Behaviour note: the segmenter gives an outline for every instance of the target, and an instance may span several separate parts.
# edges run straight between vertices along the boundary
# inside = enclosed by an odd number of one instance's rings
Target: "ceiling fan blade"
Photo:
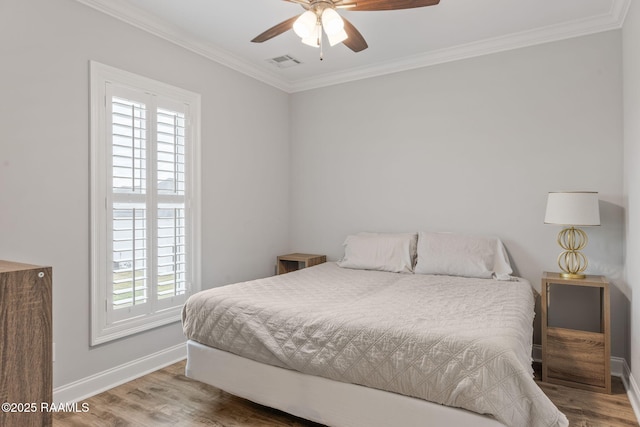
[[[347,9],[351,11],[377,11],[392,10],[416,8],[437,5],[440,0],[356,0],[356,5]]]
[[[254,38],[250,41],[257,43],[261,43],[279,35],[293,28],[293,23],[297,20],[299,16],[295,16],[278,24],[270,28]]]
[[[299,4],[306,8],[310,5],[310,1],[308,0],[283,0],[285,1],[293,3]]]
[[[367,43],[364,38],[358,30],[346,18],[342,17],[344,24],[344,29],[348,36],[348,38],[342,42],[343,44],[355,52],[360,52],[368,47]]]

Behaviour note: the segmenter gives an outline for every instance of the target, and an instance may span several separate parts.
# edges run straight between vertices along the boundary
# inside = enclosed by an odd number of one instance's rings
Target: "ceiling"
[[[304,11],[300,5],[280,0],[76,0],[82,3],[157,35],[223,64],[288,92],[298,91],[526,46],[620,28],[631,0],[441,0],[439,5],[414,9],[374,12],[339,10],[361,33],[370,47],[356,54],[341,44],[324,48],[324,60],[319,60],[319,49],[305,46],[291,30],[261,44],[249,42],[252,38],[273,26]],[[302,63],[281,69],[268,60],[282,55],[289,55]]]

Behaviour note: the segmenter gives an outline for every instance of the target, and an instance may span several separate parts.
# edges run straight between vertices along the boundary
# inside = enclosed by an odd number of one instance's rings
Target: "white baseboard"
[[[640,390],[637,383],[634,378],[626,361],[623,358],[623,373],[621,377],[624,385],[627,392],[628,397],[637,419],[640,419]]]
[[[626,365],[627,365],[626,361],[624,358],[615,357],[611,357],[611,375],[619,377],[624,378],[625,366]],[[627,370],[628,370],[628,366],[627,366]]]
[[[541,363],[542,359],[542,346],[538,344],[533,344],[532,353],[532,357],[535,362]]]
[[[186,344],[182,343],[177,345],[107,370],[59,387],[54,388],[53,393],[53,400],[56,404],[77,402],[157,370],[182,360],[186,359]]]

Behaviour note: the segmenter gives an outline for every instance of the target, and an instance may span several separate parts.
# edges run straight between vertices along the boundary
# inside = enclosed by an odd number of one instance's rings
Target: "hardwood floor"
[[[319,427],[320,425],[238,398],[216,388],[188,379],[183,375],[185,362],[180,362],[85,400],[90,407],[86,413],[54,413],[53,427],[125,427],[190,426],[251,427]],[[639,426],[620,379],[613,376],[611,395],[607,395],[542,383],[538,383],[550,398],[569,419],[571,427]]]
[[[605,427],[630,426],[639,426],[621,379],[617,377],[612,377],[611,386],[612,390],[610,395],[594,392],[585,391],[563,386],[554,385],[538,381],[539,386],[569,420],[571,427],[584,427],[601,426]]]
[[[184,377],[185,362],[183,361],[114,388],[85,400],[89,405],[89,411],[85,413],[55,413],[53,421],[53,427],[148,427],[171,426],[264,427],[303,427],[319,425],[270,408],[264,407],[229,394],[214,387]]]

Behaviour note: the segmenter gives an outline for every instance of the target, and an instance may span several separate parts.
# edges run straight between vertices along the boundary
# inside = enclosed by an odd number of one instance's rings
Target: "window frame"
[[[182,303],[190,295],[200,290],[201,260],[201,208],[200,204],[201,184],[200,162],[201,144],[200,130],[201,98],[199,94],[172,86],[155,80],[96,62],[90,61],[91,214],[91,346],[97,345],[181,320]],[[111,109],[108,105],[108,97],[113,88],[155,98],[151,110],[147,104],[147,118],[157,115],[158,109],[166,109],[167,105],[182,105],[186,113],[185,134],[185,194],[184,198],[187,244],[187,281],[184,296],[174,297],[176,304],[170,305],[164,301],[148,303],[154,310],[145,310],[143,314],[130,310],[130,316],[112,316],[113,309],[109,307],[112,300],[113,284],[110,280],[113,267],[112,234],[113,226],[111,215],[107,211],[113,207],[112,194],[112,158],[111,129],[107,129]],[[154,203],[146,202],[147,216],[160,205],[153,194]],[[147,144],[155,143],[157,135],[153,135],[154,129],[147,129]],[[157,169],[156,155],[149,154],[145,160]],[[147,252],[147,259],[155,255],[155,249]],[[147,192],[156,185],[147,181]],[[150,299],[157,301],[157,295],[150,295]],[[154,259],[149,265],[154,266],[158,260]],[[158,214],[157,208],[152,217],[157,218]],[[156,226],[156,218],[149,223]],[[153,117],[151,121],[155,122],[157,118]]]

